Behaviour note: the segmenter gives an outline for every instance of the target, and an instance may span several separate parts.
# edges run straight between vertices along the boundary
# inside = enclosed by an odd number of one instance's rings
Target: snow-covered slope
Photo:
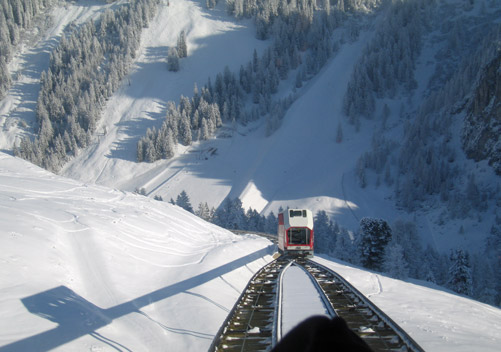
[[[182,350],[198,351],[207,349],[215,333],[254,272],[271,259],[275,247],[268,241],[255,236],[238,236],[208,223],[175,206],[130,193],[87,184],[53,175],[26,162],[0,153],[0,246],[2,250],[0,254],[0,350],[30,351],[54,348],[67,351],[124,349],[137,351]]]
[[[103,125],[107,125],[107,135],[96,140],[94,145],[84,151],[63,170],[63,175],[89,182],[94,182],[126,190],[144,188],[149,196],[159,195],[164,199],[175,198],[182,190],[186,190],[195,208],[201,201],[217,207],[226,197],[240,197],[245,208],[251,207],[265,213],[286,205],[310,207],[314,212],[319,209],[328,210],[342,225],[352,228],[358,226],[358,217],[352,213],[383,216],[391,210],[378,200],[376,208],[370,194],[348,192],[354,182],[351,174],[361,150],[366,150],[370,145],[372,127],[368,125],[355,135],[353,126],[345,125],[341,110],[343,96],[353,65],[372,33],[371,23],[358,41],[344,45],[318,76],[298,91],[299,97],[286,114],[283,126],[272,137],[265,137],[265,128],[263,120],[246,127],[240,126],[231,138],[198,143],[187,149],[178,145],[178,158],[152,163],[135,163],[135,147],[138,139],[148,127],[157,126],[165,113],[167,99],[177,100],[181,94],[190,96],[194,81],[201,87],[209,76],[222,71],[226,64],[234,71],[251,59],[254,48],[260,50],[268,44],[255,40],[252,22],[233,20],[224,14],[222,8],[209,12],[190,2],[172,1],[170,6],[162,8],[158,17],[143,34],[143,45],[136,67],[131,75],[131,83],[125,82],[120,90],[110,100],[103,115]],[[190,53],[187,59],[181,61],[181,71],[174,73],[166,71],[164,56],[151,57],[150,52],[158,52],[167,45],[172,45],[180,29],[186,29]],[[344,126],[344,142],[339,144],[334,141],[339,122]],[[164,18],[186,18],[186,22],[175,26]],[[223,43],[232,48],[230,57],[217,43]],[[288,95],[288,90],[283,86],[280,94]],[[339,29],[337,36],[341,37],[345,29]],[[171,33],[170,39],[161,33]],[[193,31],[201,26],[204,30]],[[203,49],[203,57],[198,52]]]
[[[96,140],[94,145],[88,148],[66,167],[63,174],[88,182],[92,182],[131,190],[144,184],[164,169],[167,162],[163,162],[161,168],[152,170],[156,165],[136,164],[136,147],[138,139],[145,135],[147,128],[159,127],[163,121],[167,110],[167,101],[178,101],[181,95],[192,97],[195,85],[202,87],[211,76],[214,81],[215,74],[222,71],[227,65],[233,72],[252,57],[255,48],[260,53],[268,44],[255,38],[252,22],[248,20],[236,21],[226,15],[223,4],[210,11],[205,8],[205,1],[193,1],[175,0],[162,3],[157,15],[143,33],[138,57],[128,79],[123,82],[122,86],[109,101],[103,113],[102,123],[98,128],[99,133],[106,130],[106,135]],[[168,48],[176,45],[179,33],[184,30],[186,34],[188,57],[180,61],[180,69],[177,73],[168,71],[166,61]],[[88,170],[82,174],[82,169]]]
[[[389,316],[415,339],[425,351],[498,351],[501,338],[501,310],[499,309],[447,291],[442,288],[424,281],[412,280],[405,282],[387,277],[378,273],[363,270],[325,256],[318,257],[314,259],[336,271],[351,283]]]
[[[339,48],[320,73],[296,92],[298,98],[285,115],[282,127],[270,137],[265,137],[264,119],[247,126],[238,126],[236,131],[225,130],[224,135],[233,134],[233,138],[220,138],[202,143],[197,142],[188,148],[178,145],[177,158],[151,163],[136,163],[136,143],[145,133],[147,128],[160,126],[165,115],[168,101],[177,101],[181,95],[191,96],[195,82],[200,87],[227,66],[234,72],[251,60],[254,49],[260,54],[271,42],[255,40],[255,25],[249,20],[236,20],[227,14],[222,1],[214,10],[206,10],[205,1],[174,0],[161,2],[157,15],[143,31],[140,50],[130,74],[107,103],[92,143],[64,168],[62,174],[71,178],[129,191],[144,188],[149,196],[161,195],[164,200],[176,197],[182,190],[186,191],[194,207],[203,201],[216,208],[228,196],[241,199],[245,208],[251,207],[265,214],[282,206],[307,207],[313,211],[324,210],[340,225],[350,230],[357,230],[360,217],[369,216],[385,218],[391,223],[398,218],[415,220],[424,242],[441,252],[458,245],[478,251],[495,215],[484,216],[483,224],[465,221],[459,225],[456,221],[442,223],[443,204],[411,215],[395,207],[394,189],[386,186],[361,189],[356,180],[354,169],[361,154],[370,149],[373,131],[379,127],[381,121],[365,120],[359,131],[347,123],[341,109],[343,97],[355,63],[370,40],[382,15],[358,19],[361,31],[356,40],[348,34],[352,28],[341,26],[334,34],[335,39],[341,38]],[[110,6],[120,6],[121,0],[111,5],[88,0],[68,4],[55,10],[45,35],[31,48],[24,46],[10,65],[15,82],[7,97],[0,102],[0,147],[8,150],[35,125],[34,112],[40,73],[47,68],[49,51],[67,26],[73,21],[78,24],[100,13]],[[415,73],[418,84],[413,104],[417,105],[426,92],[434,67],[434,51],[425,45]],[[181,60],[181,70],[169,73],[166,66],[167,49],[175,44],[181,30],[186,32],[189,56]],[[396,132],[394,138],[402,138],[403,121],[397,116],[401,101],[395,100],[389,122],[391,133]],[[284,97],[292,93],[283,81],[277,95]],[[343,129],[343,143],[335,143],[338,125]],[[458,229],[462,225],[471,236],[457,236]],[[293,80],[297,72],[290,72],[288,82]],[[471,168],[472,162],[464,162],[464,168]],[[456,0],[450,0],[448,6],[454,7]],[[458,143],[458,156],[463,154]]]
[[[57,176],[16,158],[0,153],[0,262],[0,351],[32,351],[52,349],[62,351],[111,351],[116,350],[149,351],[202,351],[207,349],[219,327],[253,273],[270,261],[275,248],[269,241],[253,235],[238,236],[208,223],[175,206],[130,193],[87,184]],[[497,351],[501,340],[501,310],[442,290],[421,282],[402,282],[356,268],[326,257],[315,257],[320,262],[335,269],[378,305],[408,332],[427,351]]]

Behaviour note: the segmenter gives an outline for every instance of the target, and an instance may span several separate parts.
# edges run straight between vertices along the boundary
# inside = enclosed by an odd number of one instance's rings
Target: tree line
[[[80,149],[85,148],[89,143],[98,123],[105,101],[111,96],[127,73],[139,47],[141,30],[146,27],[156,11],[159,0],[133,0],[113,11],[108,10],[96,20],[90,20],[69,35],[63,35],[57,48],[51,53],[49,68],[41,74],[41,86],[37,103],[36,115],[38,127],[37,135],[33,141],[27,137],[22,140],[20,146],[13,149],[15,154],[49,170],[58,171],[70,157],[76,155]]]
[[[240,6],[234,2],[227,2],[228,11],[236,17],[253,17],[256,22],[256,36],[260,39],[273,38],[273,44],[259,57],[255,50],[251,60],[246,64],[241,66],[237,74],[226,67],[223,72],[217,74],[213,83],[210,78],[200,91],[196,86],[192,98],[181,96],[179,103],[169,102],[164,122],[160,128],[149,129],[137,144],[137,160],[151,162],[172,157],[175,153],[176,144],[190,145],[193,141],[206,140],[212,137],[218,128],[227,123],[240,123],[244,125],[266,115],[266,134],[270,135],[279,127],[286,110],[293,102],[293,96],[274,100],[273,96],[278,90],[279,83],[287,78],[292,69],[296,71],[295,87],[300,88],[303,82],[316,74],[335,50],[338,44],[331,41],[331,34],[342,22],[345,13],[336,8],[332,9],[329,2],[325,2],[323,9],[312,1],[281,1],[280,4],[268,0]],[[175,71],[179,68],[176,62],[178,54],[170,53],[167,67]],[[179,43],[185,43],[185,34],[181,33],[176,51],[186,53],[187,49]]]
[[[4,97],[11,84],[12,80],[7,65],[11,60],[22,37],[24,32],[32,28],[36,23],[36,19],[52,7],[55,2],[54,0],[1,0],[0,3],[0,99]]]
[[[379,218],[365,217],[360,220],[358,231],[350,232],[330,219],[325,210],[318,210],[314,216],[314,250],[318,253],[324,253],[341,260],[403,280],[414,278],[434,283],[448,288],[457,293],[466,295],[490,304],[501,306],[501,274],[481,258],[487,256],[494,258],[501,257],[501,217],[497,218],[496,223],[485,243],[485,251],[480,255],[471,255],[465,248],[454,248],[448,255],[439,253],[429,245],[424,248],[421,243],[416,224],[412,221],[396,220],[391,226],[386,220]],[[277,234],[278,218],[272,210],[265,216],[250,207],[246,212],[239,198],[231,199],[227,197],[217,209],[209,207],[206,202],[201,202],[195,211],[192,205],[188,194],[183,190],[175,200],[171,198],[170,203],[179,206],[209,222],[225,228]],[[280,207],[278,213],[283,212],[284,208]],[[161,196],[155,199],[162,200]]]

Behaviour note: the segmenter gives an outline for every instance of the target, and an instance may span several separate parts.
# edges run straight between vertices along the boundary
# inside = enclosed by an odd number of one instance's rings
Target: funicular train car
[[[278,214],[278,244],[279,252],[283,254],[313,256],[314,235],[313,226],[313,220],[312,211],[305,209],[288,209],[283,212]]]

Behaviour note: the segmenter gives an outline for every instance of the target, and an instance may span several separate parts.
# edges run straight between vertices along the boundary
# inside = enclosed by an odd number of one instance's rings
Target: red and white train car
[[[314,237],[312,212],[310,210],[302,209],[290,209],[278,214],[278,244],[279,252],[283,254],[289,254],[313,256]]]

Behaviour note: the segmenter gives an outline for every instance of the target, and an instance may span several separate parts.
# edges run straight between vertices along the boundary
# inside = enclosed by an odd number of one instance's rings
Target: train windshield
[[[291,228],[287,231],[288,237],[288,243],[292,245],[309,245],[310,243],[310,230],[307,228]]]

